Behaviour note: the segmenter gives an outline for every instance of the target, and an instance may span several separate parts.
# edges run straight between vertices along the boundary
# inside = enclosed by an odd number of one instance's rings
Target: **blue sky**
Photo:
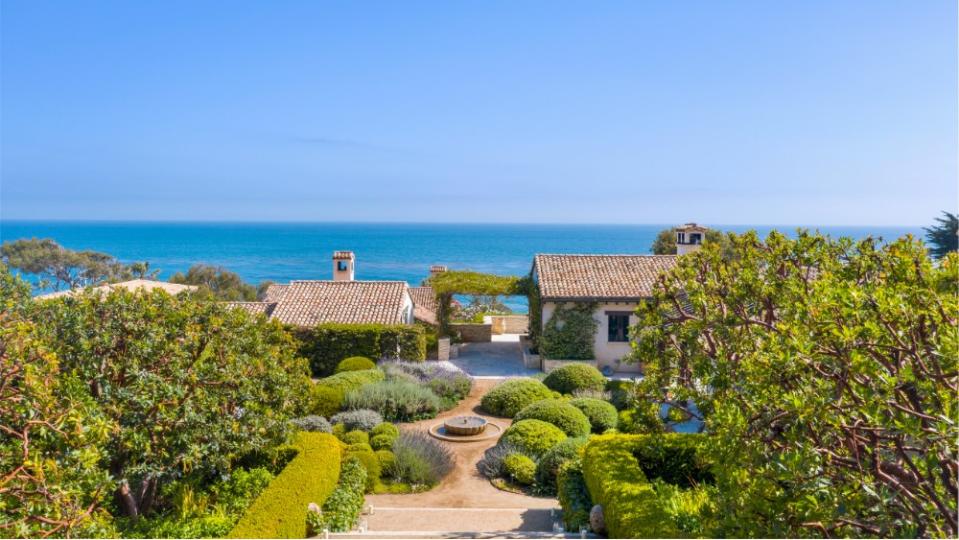
[[[297,220],[652,223],[917,225],[957,206],[957,109],[956,4],[951,1],[639,2],[330,2],[71,2],[4,0],[2,6],[2,177],[0,211],[4,219]]]

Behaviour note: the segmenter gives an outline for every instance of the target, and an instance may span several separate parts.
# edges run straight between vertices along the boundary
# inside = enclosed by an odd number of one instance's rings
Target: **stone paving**
[[[498,379],[510,377],[525,377],[534,376],[542,372],[537,369],[528,369],[523,364],[522,353],[517,335],[506,334],[493,336],[494,341],[486,343],[465,343],[460,345],[459,357],[451,359],[449,363],[477,379]]]

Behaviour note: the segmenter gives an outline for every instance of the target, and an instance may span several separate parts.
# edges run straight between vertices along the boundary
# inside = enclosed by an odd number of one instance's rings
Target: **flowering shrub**
[[[347,431],[355,430],[359,430],[368,432],[383,421],[382,417],[378,412],[371,410],[359,409],[341,412],[335,415],[330,419],[333,424],[343,424]]]

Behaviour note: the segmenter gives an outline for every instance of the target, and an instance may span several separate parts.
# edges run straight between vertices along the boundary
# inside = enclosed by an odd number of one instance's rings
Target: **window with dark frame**
[[[608,320],[608,342],[629,342],[628,332],[629,324],[629,312],[624,312],[620,313],[616,312],[607,312]]]

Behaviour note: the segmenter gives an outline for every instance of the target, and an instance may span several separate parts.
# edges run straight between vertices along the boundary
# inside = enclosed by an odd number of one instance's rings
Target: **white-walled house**
[[[592,317],[598,323],[593,345],[597,367],[601,369],[607,366],[616,372],[635,372],[640,369],[636,364],[620,364],[621,359],[630,352],[629,327],[637,322],[633,312],[642,300],[651,296],[651,292],[657,276],[675,266],[676,255],[601,255],[579,254],[540,254],[535,256],[532,271],[532,278],[539,290],[541,301],[541,324],[546,325],[559,304],[591,302],[596,304]]]

